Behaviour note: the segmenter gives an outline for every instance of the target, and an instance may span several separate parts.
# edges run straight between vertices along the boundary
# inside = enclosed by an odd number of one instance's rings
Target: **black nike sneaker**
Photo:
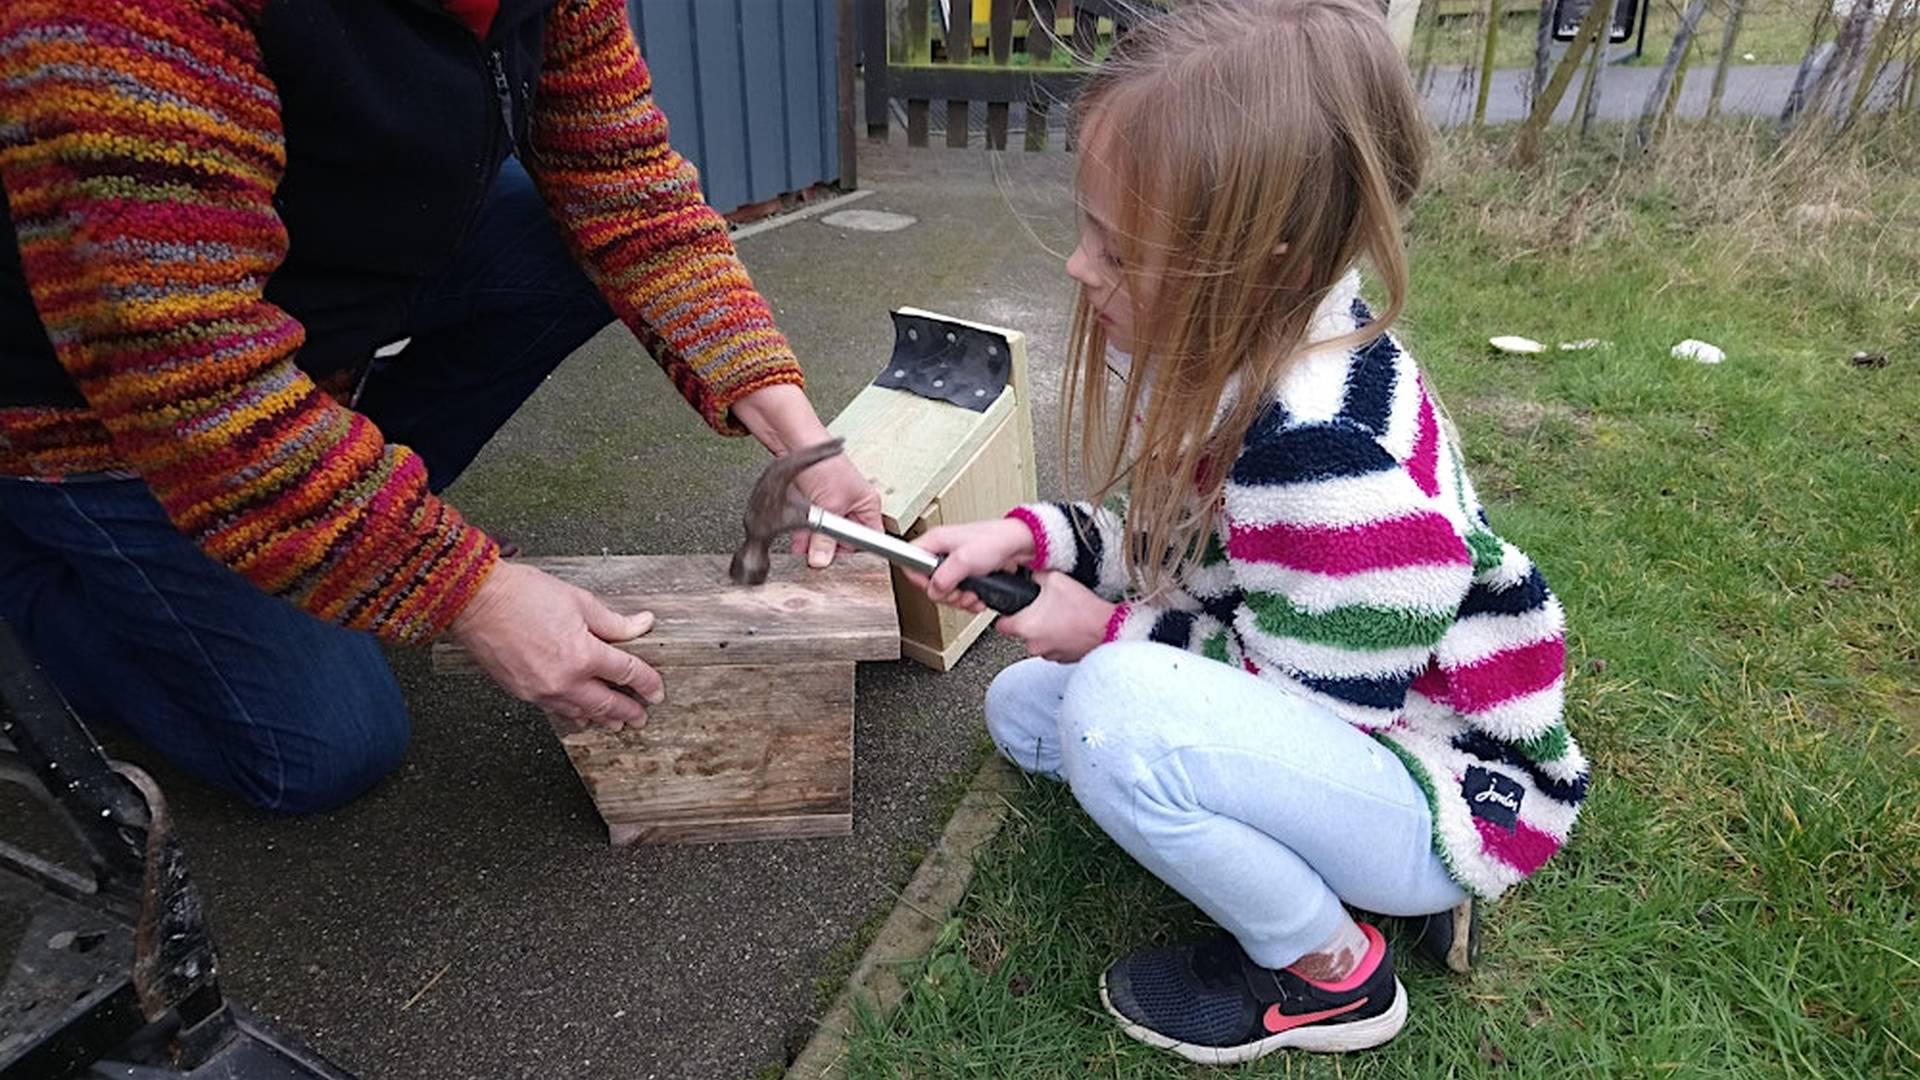
[[[1338,983],[1316,982],[1287,969],[1267,969],[1254,963],[1229,933],[1200,944],[1186,944],[1141,951],[1115,962],[1101,978],[1101,1000],[1130,1037],[1202,1064],[1231,1064],[1249,1061],[1284,1047],[1325,1053],[1366,1049],[1390,1041],[1406,1023],[1406,993],[1395,976],[1388,944],[1374,927],[1361,923],[1370,948],[1353,975]]]

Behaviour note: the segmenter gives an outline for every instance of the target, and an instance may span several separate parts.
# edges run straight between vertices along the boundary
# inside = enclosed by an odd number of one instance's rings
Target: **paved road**
[[[1749,65],[1730,68],[1722,105],[1723,113],[1736,116],[1778,117],[1791,92],[1797,68],[1785,65]],[[1598,116],[1607,120],[1637,119],[1658,78],[1658,66],[1614,66],[1606,73]],[[1454,127],[1470,121],[1478,88],[1467,69],[1435,69],[1424,94],[1429,116],[1437,124]],[[1490,92],[1487,119],[1490,124],[1512,123],[1526,118],[1531,71],[1504,70],[1495,72]],[[1713,68],[1695,66],[1687,75],[1676,111],[1683,117],[1704,116],[1711,93]],[[1555,113],[1556,122],[1571,119],[1580,84],[1573,84]],[[1876,102],[1890,96],[1899,79],[1896,71],[1889,70],[1876,90]]]

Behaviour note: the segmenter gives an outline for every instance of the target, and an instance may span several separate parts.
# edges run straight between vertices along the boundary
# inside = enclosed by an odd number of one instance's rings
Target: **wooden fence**
[[[1042,151],[1049,146],[1049,123],[1054,103],[1071,101],[1096,58],[1139,5],[1100,0],[945,0],[858,0],[864,62],[866,122],[871,139],[886,141],[893,123],[893,102],[903,102],[908,142],[915,147],[928,146],[935,100],[945,102],[945,145],[962,148],[968,146],[974,104],[985,104],[985,138],[988,149],[1006,149],[1013,105],[1022,107],[1025,149]]]

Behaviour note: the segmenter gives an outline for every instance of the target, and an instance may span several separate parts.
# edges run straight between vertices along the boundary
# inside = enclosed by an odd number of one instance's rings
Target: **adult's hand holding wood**
[[[654,627],[650,611],[621,616],[589,593],[532,567],[501,561],[450,627],[449,633],[501,687],[519,699],[535,704],[564,723],[617,730],[644,725],[648,716],[643,705],[664,702],[664,686],[658,673],[634,656],[608,644],[641,637]]]

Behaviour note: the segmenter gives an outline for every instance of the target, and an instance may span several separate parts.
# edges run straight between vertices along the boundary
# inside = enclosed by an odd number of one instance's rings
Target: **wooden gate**
[[[1014,107],[1020,108],[1026,150],[1045,150],[1049,144],[1049,122],[1055,104],[1070,101],[1096,60],[1143,4],[1138,0],[859,0],[864,67],[866,120],[870,137],[884,142],[890,135],[895,102],[903,103],[908,141],[914,147],[927,147],[934,116],[932,102],[943,101],[946,146],[968,147],[975,105],[983,105],[986,148],[1006,150]]]

